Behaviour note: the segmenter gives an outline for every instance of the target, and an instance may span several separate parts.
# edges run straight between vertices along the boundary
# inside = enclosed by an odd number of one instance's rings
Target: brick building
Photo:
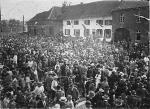
[[[143,16],[149,18],[149,3],[145,1],[121,1],[120,5],[116,8],[112,10],[112,18],[113,20],[112,25],[113,37],[114,41],[126,39],[127,40],[138,41],[147,42],[148,40],[149,24],[148,20],[147,20],[143,18],[137,16]]]

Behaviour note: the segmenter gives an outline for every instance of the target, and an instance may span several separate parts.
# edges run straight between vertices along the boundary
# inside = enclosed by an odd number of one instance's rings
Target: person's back
[[[107,79],[108,78],[104,78],[104,80],[101,84],[103,88],[110,86],[109,85]]]
[[[136,94],[141,97],[144,98],[146,95],[146,90],[143,85],[142,83],[141,86],[138,87],[136,91]]]
[[[47,76],[46,79],[46,87],[47,91],[50,91],[51,89],[51,84],[53,80],[54,79],[50,76]]]
[[[65,68],[66,70],[66,65],[64,63],[61,67],[61,76],[66,76],[66,71]]]
[[[37,104],[37,108],[44,108],[44,105],[42,100],[39,100]]]
[[[64,90],[63,92],[60,88],[59,90],[57,90],[55,95],[56,99],[57,102],[61,97],[65,96]]]

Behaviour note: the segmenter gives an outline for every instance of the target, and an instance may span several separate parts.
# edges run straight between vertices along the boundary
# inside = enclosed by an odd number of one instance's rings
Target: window
[[[78,19],[77,21],[76,19],[74,22],[74,25],[78,25],[79,23]]]
[[[138,15],[137,18],[136,22],[139,23],[141,23],[141,17],[138,17],[139,16],[141,16],[141,13],[139,8],[138,12],[137,16]]]
[[[85,19],[84,24],[89,25],[90,25],[90,20],[86,20]]]
[[[80,29],[74,29],[74,35],[76,36],[80,36]]]
[[[71,25],[71,22],[69,21],[67,21],[67,25]]]
[[[105,25],[112,25],[112,20],[105,20]]]
[[[100,24],[98,25],[103,25],[103,20],[96,20],[96,23]]]
[[[125,14],[121,13],[120,18],[120,23],[124,23],[124,15]]]
[[[136,34],[137,34],[137,40],[140,40],[141,38],[141,32],[138,30]]]
[[[85,36],[89,36],[90,34],[90,29],[86,29],[85,31],[84,29]]]
[[[92,35],[96,35],[96,30],[94,29],[92,29]]]
[[[103,34],[103,30],[101,29],[97,29],[96,33],[98,37],[102,38]]]
[[[70,29],[65,29],[65,35],[70,35]]]
[[[109,29],[105,29],[104,34],[106,39],[107,38],[111,38],[111,30]]]

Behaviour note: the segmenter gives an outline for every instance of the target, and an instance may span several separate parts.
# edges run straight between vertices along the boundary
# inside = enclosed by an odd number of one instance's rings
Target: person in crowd
[[[67,92],[67,95],[71,95],[73,100],[74,103],[77,99],[78,101],[80,94],[79,96],[79,91],[77,87],[73,84],[70,84],[69,88]]]
[[[126,42],[125,40],[112,43],[100,43],[86,39],[79,38],[75,39],[70,38],[70,39],[64,38],[67,40],[62,43],[57,38],[49,37],[45,35],[38,35],[34,36],[30,35],[17,35],[19,34],[12,35],[12,34],[2,38],[0,52],[2,51],[2,62],[3,66],[0,70],[1,70],[0,79],[0,86],[2,86],[0,97],[1,97],[0,101],[2,101],[5,107],[17,107],[21,108],[26,107],[36,108],[51,107],[55,106],[55,104],[59,104],[58,108],[72,108],[76,105],[76,101],[81,99],[83,97],[87,100],[86,105],[86,109],[97,108],[106,108],[113,107],[117,106],[117,102],[121,103],[121,107],[120,105],[119,108],[124,107],[124,108],[129,107],[131,108],[135,106],[139,108],[144,108],[144,106],[150,108],[149,102],[150,94],[150,76],[149,70],[150,58],[147,49],[149,44],[145,43]],[[67,42],[70,46],[65,46]],[[30,106],[27,105],[29,102]],[[41,81],[43,84],[42,86]]]
[[[44,94],[44,87],[42,83],[40,82],[38,82],[36,87],[35,88],[32,93],[33,93],[37,96],[40,96],[43,92]]]
[[[70,95],[67,96],[67,101],[66,105],[68,106],[65,106],[69,109],[74,109],[74,104],[72,100],[72,96]]]
[[[86,101],[85,105],[86,107],[86,109],[92,109],[91,102],[90,101]]]

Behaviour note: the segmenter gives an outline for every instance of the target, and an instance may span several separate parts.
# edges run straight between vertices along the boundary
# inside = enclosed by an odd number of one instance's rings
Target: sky
[[[66,1],[72,5],[82,3],[80,2],[87,3],[96,1],[100,1],[101,0],[0,0],[1,1],[0,6],[1,4],[1,9],[2,19],[13,19],[22,20],[23,18],[23,14],[26,22],[27,21],[33,17],[38,13],[45,11],[47,11],[53,6],[62,6],[62,3],[65,1]]]

